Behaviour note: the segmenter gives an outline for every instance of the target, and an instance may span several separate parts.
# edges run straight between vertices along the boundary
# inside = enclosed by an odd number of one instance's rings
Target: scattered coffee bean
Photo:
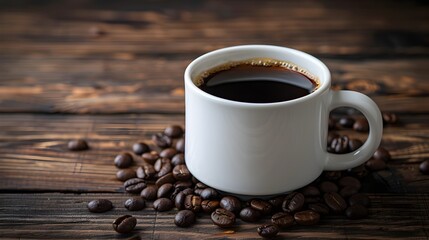
[[[201,182],[197,182],[195,185],[196,188],[203,189],[207,188],[208,186]]]
[[[368,213],[368,212],[367,208],[362,205],[358,204],[356,204],[347,208],[345,212],[346,217],[350,219],[361,219],[367,217]]]
[[[340,177],[341,179],[342,173],[339,171],[324,171],[323,174],[323,178],[325,178],[327,180],[331,181],[335,181],[339,179]]]
[[[359,180],[356,178],[349,176],[344,176],[346,177],[342,177],[338,182],[338,185],[341,187],[354,187],[358,189],[358,191],[361,187],[361,184]]]
[[[343,117],[339,119],[338,124],[343,127],[346,128],[352,128],[355,122],[356,121],[352,118],[347,116],[345,117]]]
[[[80,151],[89,149],[89,147],[86,141],[82,139],[77,139],[79,140],[72,140],[68,142],[68,149],[71,151]]]
[[[214,199],[218,197],[219,195],[219,194],[215,189],[211,188],[205,188],[200,194],[200,195],[204,200],[207,199]]]
[[[158,152],[154,151],[152,151],[150,152],[144,153],[142,154],[142,158],[148,163],[153,165],[159,157],[159,156]]]
[[[329,213],[329,208],[326,204],[322,203],[311,203],[313,204],[309,204],[308,207],[309,209],[314,211],[320,214],[321,215],[328,215]]]
[[[276,237],[279,231],[279,228],[275,225],[271,225],[272,224],[268,225],[264,225],[257,228],[257,231],[260,236],[266,238],[272,238]]]
[[[173,184],[169,183],[166,183],[162,185],[158,188],[157,197],[160,198],[169,198],[172,193],[173,193],[174,189],[174,188]]]
[[[282,196],[278,196],[270,199],[267,201],[273,206],[273,210],[280,210],[282,206],[283,201],[285,197],[286,196],[280,195]]]
[[[185,164],[185,160],[184,155],[183,153],[177,153],[176,156],[175,154],[171,160],[171,164],[174,166],[181,165],[181,164]]]
[[[192,187],[193,184],[192,181],[188,180],[186,181],[176,181],[174,184],[175,187],[179,189],[180,189],[184,190],[183,189]]]
[[[168,136],[161,133],[157,133],[152,136],[152,140],[158,147],[163,148],[167,148],[171,146],[172,144],[172,139]]]
[[[390,151],[388,151],[384,148],[383,147],[379,147],[375,152],[373,155],[373,158],[377,160],[381,160],[385,162],[387,162],[391,160],[391,156],[389,152]]]
[[[133,162],[133,159],[131,154],[127,153],[121,153],[115,157],[114,162],[115,166],[119,168],[127,168],[131,166]]]
[[[320,219],[320,214],[312,210],[306,210],[304,211],[298,212],[294,214],[294,218],[297,223],[301,225],[314,225],[318,223]]]
[[[87,207],[90,212],[97,213],[102,213],[111,210],[113,207],[113,205],[111,201],[107,199],[97,199],[90,201],[87,205]]]
[[[359,192],[359,188],[352,186],[345,186],[347,187],[343,187],[339,192],[339,193],[343,198],[347,198]]]
[[[350,139],[348,145],[350,153],[351,152],[352,152],[360,148],[363,144],[363,142],[361,140],[357,139]]]
[[[301,210],[304,205],[305,201],[305,198],[303,194],[301,193],[296,192],[292,192],[286,196],[282,204],[282,208],[284,212],[293,213],[298,211]]]
[[[276,225],[280,228],[286,228],[291,226],[294,225],[295,219],[294,221],[294,217],[290,214],[285,212],[278,212],[271,217],[271,222],[275,225]]]
[[[160,158],[155,162],[154,167],[154,169],[158,172],[157,175],[158,178],[163,176],[171,172],[172,170],[171,160],[167,158]]]
[[[180,180],[189,180],[192,176],[185,164],[179,164],[181,165],[176,165],[172,170],[173,175],[175,179]]]
[[[145,180],[138,178],[132,178],[124,182],[124,186],[125,190],[126,191],[130,193],[140,193],[147,185],[145,181]]]
[[[185,140],[186,139],[182,138],[180,139],[176,142],[176,146],[175,146],[177,151],[179,152],[183,152],[181,153],[185,152]]]
[[[211,217],[212,222],[216,225],[220,227],[225,228],[233,226],[235,222],[236,218],[234,214],[232,212],[222,208],[219,208],[212,212]]]
[[[156,174],[156,172],[152,165],[151,165],[147,163],[137,169],[136,171],[136,175],[138,178],[145,179],[149,179],[153,178]]]
[[[142,155],[142,154],[150,151],[150,147],[147,144],[140,142],[136,143],[134,143],[132,147],[133,152],[138,155]]]
[[[317,196],[319,197],[305,197],[305,203],[308,204],[313,203],[317,203],[321,201],[321,197]]]
[[[201,211],[202,206],[202,199],[200,196],[194,195],[187,195],[185,198],[184,204],[184,208],[188,210],[190,210],[194,212],[197,212]]]
[[[261,213],[261,212],[255,209],[250,207],[246,207],[241,210],[239,214],[241,220],[245,221],[246,222],[255,222],[259,220],[262,214]]]
[[[330,181],[324,181],[319,184],[319,189],[323,192],[325,193],[330,192],[338,192],[338,186],[334,183]]]
[[[353,130],[360,132],[368,132],[369,130],[369,126],[368,121],[364,118],[361,118],[357,119],[353,125]]]
[[[171,125],[164,130],[164,134],[168,136],[169,137],[173,138],[177,138],[182,136],[184,131],[183,130],[181,126],[175,125]]]
[[[162,185],[166,183],[174,183],[176,180],[173,175],[172,173],[167,173],[167,174],[157,179],[156,184],[155,182],[156,186],[160,187]]]
[[[365,164],[362,164],[354,168],[346,170],[348,171],[346,172],[348,172],[354,176],[360,179],[361,179],[368,175],[368,172],[365,166]]]
[[[152,185],[147,185],[147,187],[142,190],[140,194],[140,196],[147,200],[155,200],[157,197],[158,187],[156,185],[150,184]]]
[[[180,210],[184,209],[184,203],[187,195],[185,195],[183,191],[181,192],[180,192],[175,196],[174,200],[174,204],[177,209]]]
[[[195,223],[196,221],[196,217],[195,213],[189,210],[181,210],[175,215],[174,222],[176,226],[181,227],[188,227]]]
[[[171,158],[176,155],[177,151],[176,149],[172,148],[167,148],[163,150],[162,150],[159,155],[160,157],[172,159]]]
[[[313,186],[309,185],[305,187],[300,190],[300,191],[306,198],[309,197],[315,197],[320,196],[320,190],[317,188]]]
[[[366,162],[365,165],[369,170],[373,171],[377,171],[382,170],[386,168],[386,163],[382,160],[372,158]]]
[[[342,196],[337,193],[333,192],[327,192],[329,193],[325,193],[323,197],[325,202],[331,210],[335,213],[340,213],[344,211],[347,207],[347,204]]]
[[[220,204],[221,208],[222,208],[234,213],[239,213],[239,212],[241,209],[241,203],[239,199],[233,196],[226,196],[221,199]]]
[[[115,220],[112,225],[114,230],[119,233],[121,233],[123,234],[131,232],[135,227],[137,223],[137,219],[136,218],[131,216],[132,215],[124,215]]]
[[[330,146],[332,142],[333,140],[334,139],[340,137],[340,135],[334,132],[330,132],[328,133],[327,142],[327,146],[331,147]]]
[[[202,210],[206,213],[212,213],[215,209],[219,208],[220,204],[221,203],[217,200],[203,200],[201,204]]]
[[[182,191],[185,195],[189,195],[194,193],[194,190],[190,188],[186,188],[188,189],[185,189]]]
[[[272,206],[269,202],[259,199],[254,199],[250,201],[250,206],[255,209],[259,211],[264,215],[270,214],[272,210]]]
[[[204,189],[196,188],[195,190],[194,188],[194,192],[196,195],[200,195]]]
[[[386,124],[396,124],[398,122],[398,118],[397,118],[396,114],[388,112],[384,112],[382,113],[383,123]]]
[[[349,198],[349,202],[350,206],[356,205],[357,204],[362,205],[366,207],[368,207],[370,204],[370,200],[368,196],[366,194],[362,193],[357,193]]]
[[[137,211],[142,210],[145,206],[145,200],[141,197],[134,197],[126,200],[124,204],[125,208],[129,210],[130,211]]]
[[[157,211],[161,212],[166,211],[168,211],[172,209],[174,205],[172,201],[168,198],[159,198],[153,202],[153,208]]]
[[[135,171],[131,169],[120,169],[116,174],[116,176],[118,180],[123,182],[127,180],[133,178],[137,178],[136,171]]]
[[[419,168],[421,172],[422,173],[426,175],[429,175],[429,160],[426,160],[422,162],[419,166]]]
[[[346,136],[341,136],[343,137],[338,137],[333,139],[330,146],[330,151],[337,154],[346,153],[348,152],[349,138]]]

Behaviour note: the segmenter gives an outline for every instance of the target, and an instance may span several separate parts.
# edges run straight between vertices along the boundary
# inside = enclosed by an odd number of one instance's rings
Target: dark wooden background
[[[339,216],[325,219],[317,226],[292,228],[281,233],[279,238],[296,239],[427,239],[429,235],[429,178],[418,171],[419,162],[429,158],[429,6],[426,1],[315,1],[258,1],[250,0],[228,1],[82,1],[0,1],[0,238],[5,239],[112,239],[139,236],[143,239],[239,239],[258,238],[255,228],[259,225],[240,222],[237,227],[227,231],[215,227],[206,215],[191,229],[174,228],[173,217],[175,212],[157,213],[150,209],[134,213],[140,223],[132,235],[118,235],[111,229],[111,222],[120,215],[128,212],[122,207],[126,196],[116,178],[112,159],[118,152],[128,150],[134,142],[148,139],[169,124],[184,124],[184,93],[182,75],[187,64],[196,57],[208,51],[227,46],[243,44],[270,44],[290,47],[305,51],[322,59],[332,71],[334,87],[361,91],[374,99],[382,110],[397,113],[401,124],[385,127],[382,145],[392,152],[393,159],[388,164],[388,170],[372,173],[373,183],[367,186],[372,202],[369,219],[351,221]],[[87,201],[100,197],[112,199],[116,208],[104,214],[90,214],[86,208]],[[68,140],[82,137],[88,139],[92,150],[82,152],[68,152],[66,146]],[[365,139],[366,135],[349,132],[351,136]]]

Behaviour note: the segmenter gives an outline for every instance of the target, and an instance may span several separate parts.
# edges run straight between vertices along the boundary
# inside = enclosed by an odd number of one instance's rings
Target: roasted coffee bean
[[[146,144],[142,142],[137,142],[139,143],[134,143],[132,147],[133,152],[137,155],[142,155],[142,154],[150,151],[150,147]]]
[[[217,200],[203,200],[201,204],[202,210],[206,213],[212,213],[215,209],[219,208],[220,204],[221,203]]]
[[[194,188],[194,192],[196,195],[200,195],[204,189],[196,188],[195,190]]]
[[[176,146],[175,146],[177,151],[179,152],[183,152],[181,153],[185,152],[185,140],[186,139],[182,138],[180,139],[176,142]]]
[[[250,206],[255,209],[259,211],[264,215],[270,214],[273,208],[272,206],[269,202],[259,199],[254,199],[250,201]]]
[[[391,160],[391,156],[389,152],[389,151],[382,147],[379,147],[375,152],[373,155],[373,158],[377,160],[381,160],[385,162],[387,162]]]
[[[422,162],[419,166],[419,168],[421,172],[422,173],[426,175],[429,175],[429,160],[426,160]]]
[[[361,118],[357,119],[353,125],[353,130],[360,132],[368,132],[369,130],[369,126],[368,121],[364,118]]]
[[[169,137],[173,138],[177,138],[182,136],[184,131],[183,130],[181,126],[175,125],[171,125],[164,130],[164,134]]]
[[[364,218],[368,216],[368,212],[367,208],[362,205],[358,204],[355,204],[347,208],[345,212],[346,217],[350,219],[360,219]]]
[[[352,186],[345,186],[347,187],[343,187],[339,192],[339,193],[343,198],[347,198],[359,192],[359,188]]]
[[[338,192],[338,186],[334,183],[330,181],[324,181],[319,184],[319,189],[323,192],[325,193],[330,192]]]
[[[172,159],[171,158],[176,155],[177,151],[176,149],[169,147],[171,148],[167,148],[161,151],[159,155],[160,157]]]
[[[330,151],[337,154],[346,153],[350,150],[348,150],[349,138],[346,136],[341,136],[343,137],[338,137],[333,139],[330,146]]]
[[[388,112],[384,112],[382,113],[383,123],[386,124],[396,124],[398,122],[398,118],[397,118],[396,114]]]
[[[209,199],[214,199],[218,197],[219,195],[219,194],[215,189],[211,188],[205,188],[200,194],[200,195],[204,200]]]
[[[179,192],[175,197],[174,200],[174,204],[177,209],[180,210],[184,209],[184,204],[187,194],[186,196],[183,192]]]
[[[345,128],[352,128],[355,122],[355,121],[356,120],[351,117],[346,116],[341,118],[340,118],[338,122],[339,125]]]
[[[273,210],[281,209],[283,201],[285,197],[286,196],[279,196],[272,198],[267,201],[273,206]]]
[[[309,185],[305,187],[300,190],[300,191],[306,198],[309,197],[315,197],[320,196],[320,190],[317,188],[313,186]]]
[[[329,193],[325,193],[323,197],[325,202],[331,210],[335,213],[340,213],[344,211],[347,207],[347,204],[342,196],[337,193],[333,192],[327,192]]]
[[[167,211],[171,210],[174,206],[173,201],[168,198],[159,198],[153,202],[153,207],[155,210],[160,212]]]
[[[174,166],[181,165],[181,164],[185,164],[185,160],[184,155],[183,153],[177,153],[176,156],[175,154],[171,160],[171,164]]]
[[[350,206],[356,205],[357,204],[362,205],[366,207],[368,207],[370,204],[370,200],[368,196],[366,194],[362,193],[357,193],[349,198],[349,202]]]
[[[187,188],[182,191],[185,195],[189,195],[194,193],[194,190],[190,188]]]
[[[174,183],[174,186],[179,189],[180,189],[184,190],[183,189],[192,187],[193,184],[192,181],[188,180],[186,181],[178,181]]]
[[[305,197],[305,203],[307,204],[312,203],[316,203],[321,201],[321,197]]]
[[[143,179],[149,179],[153,178],[156,174],[156,172],[152,165],[151,165],[147,163],[137,169],[136,172],[137,177]]]
[[[195,185],[195,189],[196,188],[204,189],[208,187],[208,186],[201,182],[197,182]]]
[[[131,169],[120,169],[116,174],[116,176],[118,180],[123,182],[127,180],[132,178],[136,178],[136,171],[135,171]]]
[[[170,199],[174,201],[176,197],[181,191],[183,189],[175,188],[175,186],[173,191],[170,195]]]
[[[241,220],[245,221],[246,222],[255,222],[259,220],[261,216],[262,215],[260,211],[250,207],[246,207],[241,210],[239,214]]]
[[[153,165],[159,157],[159,156],[158,152],[154,151],[152,151],[150,152],[144,153],[142,154],[142,158],[148,163]]]
[[[180,164],[182,165],[176,165],[172,170],[173,176],[178,180],[187,180],[191,179],[192,176],[185,164]]]
[[[111,201],[107,199],[97,199],[90,201],[87,205],[87,207],[90,212],[97,213],[102,213],[111,210],[113,207],[113,205]]]
[[[221,208],[222,208],[234,213],[239,213],[242,207],[241,208],[241,203],[239,199],[233,196],[226,196],[221,199],[220,204]]]
[[[160,187],[162,185],[166,183],[174,183],[176,180],[173,175],[172,173],[167,173],[167,174],[157,179],[156,184],[155,182],[156,186]]]
[[[201,207],[202,202],[202,198],[200,196],[194,195],[187,195],[185,199],[184,205],[185,209],[191,210],[192,211],[197,212],[201,211],[202,205]]]
[[[150,184],[152,185],[147,185],[147,187],[142,190],[140,194],[140,196],[144,198],[144,199],[151,200],[155,200],[157,197],[158,187],[156,185]]]
[[[346,177],[343,177],[338,181],[338,185],[341,187],[354,187],[358,189],[358,191],[361,187],[361,182],[356,178],[349,176],[344,176]]]
[[[160,198],[169,198],[172,193],[173,193],[174,189],[174,188],[173,184],[169,183],[166,183],[162,185],[158,188],[157,197]]]
[[[349,172],[349,173],[358,178],[361,179],[368,175],[368,172],[365,166],[365,164],[362,164],[354,168],[346,170]]]
[[[329,132],[328,135],[327,142],[327,146],[331,147],[330,146],[331,144],[333,139],[340,137],[341,136],[337,133],[333,132]]]
[[[118,218],[114,221],[112,225],[114,230],[119,233],[121,233],[123,234],[131,232],[135,227],[137,223],[137,219],[136,218],[131,216],[132,215],[125,215]]]
[[[294,214],[294,218],[296,222],[300,225],[314,225],[318,223],[320,219],[320,214],[312,210],[306,210],[304,211],[298,212]]]
[[[212,212],[211,217],[212,222],[216,225],[220,227],[225,228],[233,226],[235,222],[236,218],[234,214],[234,213],[222,208],[219,208]]]
[[[373,171],[377,171],[385,169],[387,167],[385,162],[382,160],[372,158],[366,162],[365,165],[369,170]]]
[[[146,182],[142,179],[138,178],[133,178],[124,182],[124,186],[125,190],[126,191],[130,193],[139,193],[147,186]]]
[[[320,214],[321,215],[328,215],[329,213],[329,208],[326,204],[322,203],[311,203],[313,204],[309,204],[308,207],[309,209],[314,211]]]
[[[152,140],[158,147],[163,148],[167,148],[171,146],[172,144],[172,139],[166,135],[165,135],[161,133],[157,133],[152,136]]]
[[[301,193],[296,192],[292,192],[286,196],[282,204],[282,208],[284,212],[293,213],[299,211],[303,207],[305,202],[305,198],[303,194]]]
[[[121,153],[115,157],[114,162],[115,166],[119,168],[127,168],[131,166],[133,162],[133,159],[131,154],[127,153]]]
[[[196,217],[195,213],[189,210],[180,210],[175,216],[174,222],[176,226],[181,227],[189,227],[196,222]]]
[[[331,181],[335,181],[339,179],[342,175],[341,171],[324,171],[323,174],[323,178],[325,178],[327,180]]]
[[[294,225],[295,219],[294,221],[294,217],[290,214],[285,212],[281,212],[274,214],[271,218],[271,222],[275,225],[276,225],[280,228],[286,228],[291,226]]]
[[[272,238],[276,237],[279,232],[279,228],[275,225],[271,225],[272,224],[268,225],[264,225],[257,228],[257,231],[260,236],[264,238]]]
[[[146,205],[145,200],[141,197],[134,197],[126,200],[124,204],[125,208],[129,210],[130,211],[137,211],[142,210],[145,206]]]
[[[160,158],[155,162],[154,167],[154,169],[158,172],[157,175],[158,178],[163,176],[171,172],[172,170],[171,160],[167,158]]]
[[[86,141],[82,139],[77,139],[79,140],[73,140],[69,141],[67,146],[70,151],[80,151],[89,149],[89,147]]]
[[[352,152],[360,148],[363,144],[363,142],[361,140],[357,139],[350,139],[348,145],[349,151]]]

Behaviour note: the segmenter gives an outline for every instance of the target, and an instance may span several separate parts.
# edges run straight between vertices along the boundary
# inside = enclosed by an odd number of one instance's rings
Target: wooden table
[[[369,95],[382,110],[397,113],[401,124],[385,127],[382,144],[393,156],[386,170],[372,173],[370,177],[376,181],[368,189],[372,202],[369,219],[352,221],[340,216],[324,218],[317,226],[292,228],[281,233],[279,238],[295,239],[427,239],[429,235],[429,176],[421,174],[418,169],[420,162],[429,158],[429,77],[429,7],[425,1],[223,1],[206,0],[196,1],[0,1],[0,239],[112,239],[139,236],[143,239],[229,239],[258,238],[255,228],[269,219],[257,224],[239,223],[237,227],[227,231],[215,227],[207,216],[200,218],[194,227],[187,229],[176,228],[172,222],[175,211],[157,213],[151,209],[133,213],[138,219],[138,228],[131,235],[118,235],[112,230],[111,223],[119,215],[130,213],[122,207],[127,195],[115,177],[114,156],[119,152],[129,150],[134,142],[145,140],[171,123],[184,125],[184,93],[182,75],[187,64],[196,57],[208,51],[227,46],[252,43],[286,46],[302,50],[321,58],[332,71],[334,87],[359,91]],[[90,214],[86,208],[87,202],[96,198],[109,198],[117,208],[104,214]],[[86,138],[92,148],[88,151],[70,152],[66,147],[68,140],[77,138]],[[364,139],[366,135],[348,132],[350,136]]]

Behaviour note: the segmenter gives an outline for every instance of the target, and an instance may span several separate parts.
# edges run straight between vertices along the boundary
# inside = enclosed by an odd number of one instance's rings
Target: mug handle
[[[381,141],[383,128],[382,116],[378,107],[374,101],[367,96],[358,92],[352,91],[343,90],[339,91],[331,91],[331,96],[329,106],[329,111],[339,107],[352,107],[360,111],[366,118],[369,124],[369,133],[366,142],[358,149],[353,152],[345,154],[337,154],[327,153],[327,158],[325,164],[324,170],[332,171],[343,170],[355,167],[365,162],[371,157],[378,147]]]

